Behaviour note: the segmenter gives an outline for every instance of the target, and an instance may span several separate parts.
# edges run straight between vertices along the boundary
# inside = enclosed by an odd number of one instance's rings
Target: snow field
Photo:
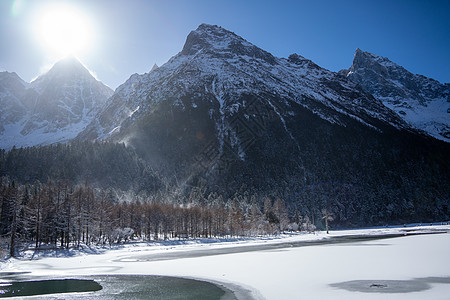
[[[360,242],[306,246],[207,256],[156,261],[141,261],[141,257],[161,253],[180,253],[199,250],[207,252],[212,249],[324,239],[329,237],[324,233],[312,234],[289,234],[273,238],[245,239],[226,241],[213,241],[203,240],[183,242],[173,241],[158,243],[140,243],[125,245],[119,249],[108,250],[98,254],[81,254],[70,257],[45,257],[35,260],[19,259],[10,260],[0,266],[0,271],[30,271],[34,275],[68,276],[106,274],[128,274],[180,276],[227,284],[235,284],[251,290],[256,299],[396,299],[449,299],[450,291],[450,283],[430,283],[430,289],[417,292],[403,293],[366,293],[349,291],[329,286],[330,284],[355,280],[413,280],[419,278],[438,277],[450,282],[450,225],[415,228],[424,232],[438,229],[448,231],[442,234],[417,235]],[[330,236],[390,234],[404,232],[402,227],[393,229],[372,229],[339,231],[331,232]]]

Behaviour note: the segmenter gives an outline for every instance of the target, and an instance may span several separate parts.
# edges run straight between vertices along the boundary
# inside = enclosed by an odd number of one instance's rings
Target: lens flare
[[[46,50],[57,56],[64,57],[62,56],[72,55],[79,56],[88,49],[91,42],[92,34],[92,28],[88,19],[79,11],[72,7],[60,5],[50,7],[44,11],[39,17],[39,21],[36,27],[39,40]]]
[[[14,17],[18,16],[21,12],[23,10],[24,4],[25,6],[24,0],[14,0],[11,7],[11,12]]]

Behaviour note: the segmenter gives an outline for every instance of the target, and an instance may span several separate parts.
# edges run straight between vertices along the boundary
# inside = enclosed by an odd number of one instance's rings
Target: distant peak
[[[377,56],[371,53],[367,52],[364,51],[359,48],[357,48],[354,55],[355,58],[360,57],[362,57],[373,58],[373,59],[377,57]]]
[[[78,58],[75,56],[71,54],[72,55],[68,55],[60,60],[60,61],[73,62],[78,62],[78,63],[80,62]]]
[[[300,55],[296,53],[294,53],[290,55],[289,54],[288,61],[295,64],[298,64],[306,60],[305,59],[305,58]]]
[[[58,61],[54,64],[54,67],[61,66],[68,67],[66,66],[79,67],[86,69],[83,64],[79,61],[79,59],[72,55],[70,55]]]
[[[32,83],[36,83],[45,80],[53,80],[50,78],[55,78],[55,77],[68,79],[69,78],[89,78],[91,77],[96,80],[95,76],[74,56],[68,56],[58,61],[51,67],[49,71],[37,77]]]
[[[151,72],[156,70],[159,69],[159,66],[155,63],[150,71]]]
[[[20,78],[16,72],[2,71],[0,72],[0,76],[5,77],[17,78],[21,79]]]
[[[25,86],[29,83],[27,83],[15,72],[2,71],[1,73],[0,71],[0,80],[4,82],[9,81],[17,81],[21,83]]]
[[[355,52],[354,58],[352,66],[353,68],[362,67],[367,67],[377,65],[379,65],[383,67],[400,67],[387,58],[373,54],[369,52],[362,51],[361,49],[357,48]]]

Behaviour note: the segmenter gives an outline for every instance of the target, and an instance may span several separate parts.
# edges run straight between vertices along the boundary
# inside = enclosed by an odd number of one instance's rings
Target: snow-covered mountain
[[[379,56],[357,49],[354,56],[353,64],[349,69],[340,71],[340,73],[355,82],[360,84],[365,90],[373,95],[391,109],[412,126],[417,129],[422,130],[435,138],[450,142],[450,83],[443,84],[433,79],[420,75],[416,75],[411,73],[402,67],[394,63],[387,58]]]
[[[355,120],[368,127],[377,128],[379,121],[400,128],[408,127],[401,119],[354,83],[332,72],[322,68],[297,54],[293,54],[287,58],[278,58],[259,48],[233,33],[217,26],[202,24],[188,36],[182,51],[162,66],[142,75],[134,74],[122,85],[118,88],[106,108],[80,137],[94,139],[103,139],[119,133],[136,120],[150,114],[161,101],[171,99],[173,106],[195,108],[202,102],[208,103],[208,114],[210,119],[214,120],[217,136],[222,144],[227,136],[233,140],[233,145],[238,145],[237,133],[230,126],[230,118],[238,112],[246,110],[249,101],[241,101],[244,95],[258,95],[264,98],[261,103],[278,116],[278,121],[282,123],[287,134],[292,136],[284,118],[293,118],[294,114],[290,107],[298,105],[307,109],[328,122],[346,127],[348,118]],[[187,95],[192,95],[188,102],[184,100]],[[276,104],[269,98],[277,98]],[[252,116],[246,115],[247,120]]]
[[[134,74],[118,88],[95,120],[79,135],[78,139],[122,141],[134,148],[139,156],[148,162],[151,167],[169,176],[176,176],[176,186],[197,185],[200,177],[207,185],[216,187],[218,193],[231,192],[245,185],[250,189],[271,191],[287,189],[293,191],[317,182],[367,182],[368,187],[375,178],[382,178],[386,184],[392,180],[389,174],[404,172],[417,173],[401,165],[405,161],[416,161],[427,144],[429,154],[441,150],[441,142],[422,134],[411,127],[397,114],[371,95],[358,84],[339,74],[326,70],[295,53],[286,58],[278,58],[221,27],[203,24],[189,34],[182,50],[165,64],[145,74]],[[291,193],[289,197],[298,197]]]
[[[321,182],[341,182],[353,183],[348,191],[346,186],[343,193],[355,193],[340,201],[340,205],[357,194],[365,197],[381,186],[383,197],[389,198],[393,194],[385,191],[399,191],[398,185],[388,188],[398,183],[398,173],[412,179],[404,187],[410,183],[419,186],[415,176],[424,172],[417,161],[431,155],[431,160],[439,160],[448,149],[447,144],[425,135],[414,129],[397,114],[349,78],[323,68],[295,53],[286,58],[278,58],[225,29],[217,26],[202,24],[188,35],[183,49],[166,63],[142,75],[134,74],[118,88],[95,119],[77,138],[81,140],[106,140],[127,143],[153,169],[174,180],[177,187],[198,186],[199,180],[219,193],[231,194],[240,189],[263,191],[269,193],[291,191],[286,197],[299,199],[308,193],[303,188]],[[315,194],[304,199],[320,199]],[[318,186],[313,193],[321,191],[322,187]]]
[[[27,104],[22,102],[25,97],[26,92],[28,84],[19,77],[16,73],[4,72],[0,72],[0,135],[4,133],[5,130],[4,125],[18,122],[25,117],[27,110]]]
[[[101,107],[112,94],[112,90],[94,78],[86,68],[75,57],[68,57],[58,62],[46,73],[40,76],[30,84],[26,83],[14,73],[4,72],[0,74],[0,100],[2,112],[0,122],[0,148],[8,149],[14,146],[18,147],[50,144],[58,142],[65,142],[72,139],[88,125],[99,111]]]

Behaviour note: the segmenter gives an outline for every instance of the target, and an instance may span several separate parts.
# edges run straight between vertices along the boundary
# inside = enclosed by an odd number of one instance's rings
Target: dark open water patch
[[[102,286],[93,280],[75,279],[55,279],[53,280],[18,281],[0,283],[0,298],[26,296],[31,296],[63,293],[86,292],[97,291],[102,289]]]
[[[25,282],[21,276],[19,281],[13,281],[0,283],[0,298],[5,297],[32,296],[45,295],[45,299],[61,299],[61,293],[65,293],[62,299],[89,299],[93,300],[102,299],[132,299],[136,300],[143,299],[188,299],[223,300],[252,299],[250,291],[243,290],[238,291],[239,297],[231,290],[221,285],[198,280],[184,278],[161,276],[137,275],[96,275],[94,276],[81,276],[77,279],[58,279],[54,278],[47,280],[34,280],[37,279],[43,279],[35,277],[32,281],[30,276]]]
[[[203,281],[176,277],[158,276],[128,275],[108,275],[103,276],[94,276],[95,280],[99,282],[104,288],[102,291],[95,293],[83,296],[83,299],[174,299],[209,299],[213,300],[224,299],[237,299],[232,292],[215,284]]]

